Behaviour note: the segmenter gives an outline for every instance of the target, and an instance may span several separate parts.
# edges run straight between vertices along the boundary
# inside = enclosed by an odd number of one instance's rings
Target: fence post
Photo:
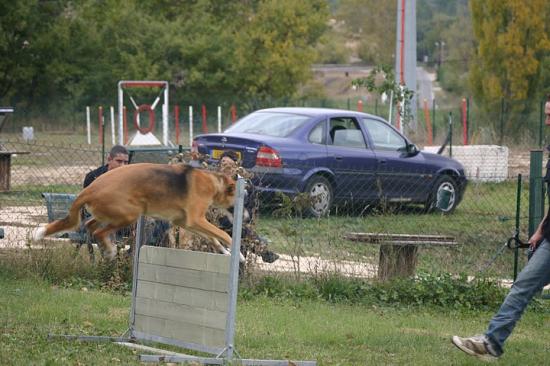
[[[499,120],[500,126],[500,140],[499,145],[502,146],[503,144],[504,125],[504,98],[501,98],[500,118],[500,122]]]
[[[466,122],[467,130],[466,130],[468,141],[470,136],[470,134],[469,133],[471,129],[470,126],[471,126],[470,115],[470,97],[467,97],[466,100]]]
[[[221,106],[218,106],[217,109],[217,115],[218,129],[218,133],[221,133],[222,131],[222,117]]]
[[[180,131],[180,126],[179,117],[180,109],[179,105],[177,105],[174,107],[175,131],[175,136],[176,144],[179,145]]]
[[[111,131],[111,135],[112,145],[114,145],[116,144],[115,139],[116,141],[115,134],[115,123],[114,110],[114,106],[110,106],[110,115]]]
[[[193,107],[191,106],[189,106],[189,147],[192,147],[193,137]]]
[[[91,132],[90,113],[90,108],[88,105],[86,108],[86,120],[87,138],[87,142],[89,146],[91,143]]]
[[[518,174],[517,181],[516,209],[515,226],[515,237],[517,238],[519,237],[520,223],[520,217],[521,211],[520,207],[521,203],[522,178],[522,174]],[[514,267],[513,280],[515,283],[517,276],[518,269],[519,253],[519,246],[516,245],[514,252]]]
[[[529,232],[527,236],[531,237],[536,230],[537,226],[544,216],[544,187],[542,178],[542,170],[543,150],[531,150],[530,155],[529,199],[529,217],[528,228]]]
[[[453,158],[452,157],[452,147],[453,143],[452,139],[453,135],[452,114],[452,112],[449,112],[449,151],[449,157]]]
[[[433,144],[433,137],[432,124],[430,118],[430,114],[428,108],[428,104],[427,99],[424,99],[423,103],[426,127],[427,137],[427,142],[428,146],[434,145]]]
[[[463,98],[462,101],[462,110],[461,108],[462,113],[461,117],[462,117],[463,137],[463,145],[468,145],[468,133],[467,116],[467,111],[466,98]]]
[[[230,108],[231,115],[231,119],[232,123],[235,123],[237,118],[236,107],[233,103]]]
[[[544,100],[540,102],[540,107],[539,126],[539,148],[543,149],[542,148],[543,140],[543,128],[545,117],[544,108],[545,110],[545,102]]]
[[[202,133],[208,133],[207,118],[207,114],[206,107],[203,103],[202,106]]]
[[[126,145],[128,142],[128,135],[127,116],[127,109],[125,105],[123,108],[123,143]]]
[[[431,117],[432,125],[432,135],[434,139],[436,136],[436,101],[434,97],[432,100],[432,119]]]

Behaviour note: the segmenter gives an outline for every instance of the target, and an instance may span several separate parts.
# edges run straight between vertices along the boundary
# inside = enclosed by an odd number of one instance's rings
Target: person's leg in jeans
[[[520,273],[510,291],[498,311],[490,322],[487,331],[484,335],[480,335],[464,338],[457,336],[452,336],[452,343],[466,353],[488,361],[498,358],[503,352],[503,347],[505,342],[512,332],[517,322],[520,318],[531,299],[546,285],[550,282],[550,242],[544,240]]]
[[[509,293],[497,313],[490,322],[486,335],[489,341],[494,348],[498,356],[503,353],[503,345],[512,332],[517,322],[520,318],[531,299],[546,285],[550,282],[550,243],[546,240],[544,240],[518,276]]]

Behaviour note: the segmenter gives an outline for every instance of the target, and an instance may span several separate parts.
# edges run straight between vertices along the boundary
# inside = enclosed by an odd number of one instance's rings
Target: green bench
[[[48,223],[50,223],[56,220],[62,219],[66,217],[72,204],[76,198],[77,194],[57,193],[42,193],[42,197],[45,199],[47,211]],[[78,231],[61,234],[57,237],[68,238],[72,241],[81,244],[89,243],[89,236],[82,224]]]

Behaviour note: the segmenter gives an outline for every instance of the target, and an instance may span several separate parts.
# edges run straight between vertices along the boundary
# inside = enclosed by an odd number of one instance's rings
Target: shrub
[[[468,281],[465,275],[457,276],[449,274],[434,275],[422,274],[415,278],[397,279],[387,282],[381,282],[347,278],[335,275],[308,278],[302,281],[296,281],[280,276],[265,276],[255,283],[249,283],[241,288],[241,295],[247,297],[260,295],[275,298],[309,299],[320,298],[330,302],[362,303],[375,305],[420,306],[432,306],[459,309],[494,309],[498,307],[506,294],[506,290],[493,280],[481,278]]]

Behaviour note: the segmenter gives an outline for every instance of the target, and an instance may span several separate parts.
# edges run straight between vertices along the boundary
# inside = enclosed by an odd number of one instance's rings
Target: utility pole
[[[395,62],[395,68],[396,82],[415,92],[415,94],[410,102],[410,109],[411,116],[409,128],[416,130],[417,126],[416,120],[417,112],[417,100],[416,93],[417,89],[416,66],[417,47],[416,38],[416,0],[397,0],[397,22]],[[403,110],[406,108],[400,108]]]

